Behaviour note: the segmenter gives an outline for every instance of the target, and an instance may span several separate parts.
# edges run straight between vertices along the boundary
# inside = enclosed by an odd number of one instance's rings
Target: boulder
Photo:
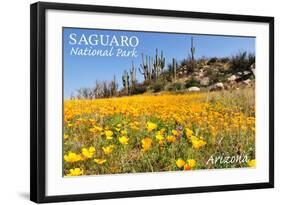
[[[233,75],[229,77],[228,80],[230,82],[237,80],[239,78],[235,75]]]
[[[223,90],[224,90],[224,87],[223,83],[219,82],[213,85],[209,88],[211,90],[209,91]]]
[[[224,89],[224,87],[223,83],[220,82],[215,84],[215,88],[220,89]]]
[[[252,73],[249,71],[245,71],[244,70],[243,75],[248,75]]]
[[[200,88],[198,87],[193,86],[195,87],[190,87],[186,90],[189,92],[195,92],[200,91]]]

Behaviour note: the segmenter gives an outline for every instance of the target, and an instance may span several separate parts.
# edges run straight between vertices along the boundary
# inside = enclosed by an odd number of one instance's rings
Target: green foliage
[[[200,82],[193,77],[192,78],[185,81],[185,87],[187,88],[192,87],[196,86],[194,87],[199,87],[200,86]]]
[[[157,82],[152,85],[153,92],[159,92],[164,90],[165,84],[166,83],[161,82]]]
[[[160,75],[158,80],[164,80],[166,85],[168,82],[172,82],[173,81],[172,76],[172,69],[171,65],[168,65],[168,69],[163,71],[164,72]]]
[[[97,81],[95,87],[86,88],[82,88],[71,94],[71,99],[91,99],[106,98],[118,96],[125,96],[137,94],[141,94],[149,90],[153,92],[159,92],[164,90],[173,91],[179,91],[191,87],[201,87],[200,82],[204,84],[203,78],[207,77],[209,85],[219,82],[223,82],[228,83],[227,78],[233,74],[238,75],[241,80],[249,79],[254,80],[255,78],[254,74],[251,69],[255,66],[255,53],[240,52],[230,58],[229,57],[217,58],[218,57],[209,58],[203,57],[195,59],[194,55],[195,53],[195,47],[193,44],[193,40],[191,37],[191,43],[190,50],[191,54],[188,58],[184,59],[178,63],[174,57],[168,65],[166,70],[165,67],[166,60],[162,51],[159,53],[157,48],[155,54],[156,55],[152,56],[141,54],[141,59],[142,61],[139,68],[139,72],[143,75],[143,82],[138,82],[136,73],[137,68],[135,66],[133,60],[130,68],[125,70],[122,76],[122,84],[121,89],[118,89],[118,85],[115,76],[114,76],[112,81],[108,82],[104,81],[100,82]],[[183,84],[183,80],[186,80]]]
[[[207,69],[206,73],[206,77],[207,75],[209,77],[214,75],[216,73],[212,70],[214,69]]]
[[[133,85],[131,88],[130,92],[132,95],[141,94],[145,93],[147,90],[147,86],[143,84],[138,83],[138,84]]]
[[[227,57],[224,57],[220,59],[220,62],[225,63],[229,62],[231,60]]]
[[[255,63],[255,55],[251,53],[247,54],[247,52],[239,52],[239,53],[233,56],[232,57],[230,61],[231,65],[230,67],[233,73],[237,72],[250,71],[251,65]]]
[[[179,91],[184,89],[184,84],[179,82],[174,82],[176,83],[171,83],[167,85],[165,89],[168,91]]]
[[[218,61],[218,58],[217,57],[213,57],[212,59],[211,57],[207,64],[210,65]]]
[[[178,67],[182,67],[186,69],[185,70],[187,71],[187,74],[192,74],[198,67],[198,63],[200,63],[196,60],[193,61],[191,58],[192,57],[185,59],[180,62],[180,66]]]

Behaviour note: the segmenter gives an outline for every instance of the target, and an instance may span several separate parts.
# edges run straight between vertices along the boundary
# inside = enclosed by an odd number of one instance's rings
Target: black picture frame
[[[84,200],[91,200],[115,198],[148,196],[191,193],[253,189],[270,188],[274,188],[274,18],[261,16],[235,15],[225,14],[209,13],[151,9],[118,7],[103,6],[74,4],[56,3],[39,2],[31,5],[30,10],[30,200],[39,203]],[[239,184],[215,186],[209,186],[186,188],[176,188],[152,190],[129,191],[121,192],[97,193],[51,196],[46,196],[45,188],[46,182],[45,176],[46,176],[45,154],[46,148],[46,129],[45,125],[46,109],[46,95],[45,91],[46,85],[45,75],[46,73],[45,62],[46,13],[47,9],[74,11],[113,13],[161,16],[201,19],[207,19],[236,21],[257,22],[267,23],[269,26],[269,108],[269,182],[259,183]]]

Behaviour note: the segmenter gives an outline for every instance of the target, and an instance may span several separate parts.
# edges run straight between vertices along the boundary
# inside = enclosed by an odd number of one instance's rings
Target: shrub
[[[184,89],[184,85],[183,84],[179,82],[175,82],[175,83],[168,84],[166,88],[166,90],[171,91],[178,91]]]
[[[185,87],[187,88],[196,86],[196,87],[200,86],[200,82],[193,77],[192,78],[185,81]]]
[[[153,92],[159,92],[164,90],[164,88],[165,84],[160,82],[157,82],[152,85]]]
[[[136,85],[132,86],[130,91],[132,95],[138,94],[142,94],[146,92],[147,90],[147,86],[143,84],[134,84]]]
[[[191,73],[195,71],[195,69],[196,71],[198,67],[198,63],[195,59],[194,61],[190,58],[186,59],[185,59],[180,62],[180,67],[184,67],[187,71],[189,73]],[[177,66],[178,68],[178,65]]]
[[[216,73],[212,70],[214,69],[207,69],[206,74],[206,76],[210,77],[211,76],[215,74]]]
[[[250,68],[253,63],[255,63],[255,55],[251,53],[247,54],[247,52],[239,52],[239,53],[233,56],[232,57],[230,61],[231,65],[230,67],[233,73],[237,72],[250,71]]]
[[[218,58],[214,57],[212,59],[211,57],[207,64],[209,65],[214,63],[217,62]]]
[[[224,57],[219,60],[223,63],[226,63],[230,61],[231,60],[227,57]]]

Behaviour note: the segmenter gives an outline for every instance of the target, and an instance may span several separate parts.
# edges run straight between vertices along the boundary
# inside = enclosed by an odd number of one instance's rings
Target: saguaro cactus
[[[146,80],[150,80],[151,78],[151,58],[146,55],[145,60],[144,57],[143,53],[141,54],[142,58],[142,64],[140,66],[139,71],[144,77],[145,82]]]
[[[163,51],[161,51],[161,55],[159,57],[158,54],[158,49],[156,49],[156,52],[155,57],[153,63],[153,68],[152,72],[154,81],[155,79],[156,81],[160,73],[162,73],[163,70],[165,66],[165,57],[163,55]]]
[[[133,85],[137,82],[136,75],[136,70],[134,66],[134,62],[132,60],[132,65],[129,71],[130,71],[130,75],[131,85]]]
[[[118,89],[118,85],[116,81],[116,76],[114,75],[113,79],[110,84],[110,86],[109,84],[111,96],[116,96]]]
[[[128,94],[129,90],[129,75],[127,71],[128,70],[125,70],[123,75],[122,78],[123,87],[124,87],[126,94]]]
[[[173,76],[173,80],[175,83],[177,76],[177,70],[176,59],[174,58],[172,60],[172,64]]]
[[[193,62],[195,58],[194,59],[195,53],[195,47],[193,43],[193,37],[191,37],[191,49],[190,47],[191,54],[191,58]]]
[[[191,59],[192,63],[191,61],[192,65],[192,71],[194,71],[195,67],[195,47],[193,41],[193,37],[191,37],[191,45],[190,49],[191,53]]]
[[[162,50],[160,56],[158,54],[158,49],[156,49],[156,53],[154,58],[146,55],[145,60],[144,57],[143,53],[142,55],[142,63],[140,66],[139,70],[142,75],[143,75],[145,80],[157,80],[158,76],[163,72],[165,65],[165,58]]]

